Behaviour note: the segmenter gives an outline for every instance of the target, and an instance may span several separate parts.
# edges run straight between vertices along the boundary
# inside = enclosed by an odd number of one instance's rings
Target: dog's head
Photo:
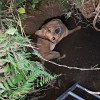
[[[64,26],[65,27],[61,20],[57,19],[53,19],[55,20],[52,20],[46,24],[39,30],[34,34],[39,35],[37,36],[41,37],[45,39],[49,39],[48,40],[54,43],[58,43],[56,42],[62,37],[63,31]]]

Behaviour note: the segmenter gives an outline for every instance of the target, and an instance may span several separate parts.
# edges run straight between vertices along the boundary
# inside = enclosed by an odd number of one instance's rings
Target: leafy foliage
[[[0,86],[0,97],[3,98],[5,97],[7,99],[12,100],[13,97],[13,100],[15,100],[24,97],[26,93],[30,92],[31,90],[38,86],[38,85],[43,86],[43,84],[47,83],[55,77],[52,76],[48,73],[45,70],[39,62],[31,61],[29,59],[32,55],[32,53],[26,51],[28,50],[22,45],[20,44],[28,44],[28,42],[26,38],[21,36],[22,35],[17,34],[10,36],[9,34],[9,36],[5,33],[0,36],[0,47],[3,47],[0,50],[5,50],[2,52],[0,52],[1,57],[0,59],[5,63],[3,64],[6,69],[5,71],[4,69],[4,75],[1,79]],[[41,78],[40,82],[36,87],[35,83],[39,78],[40,76]],[[1,73],[3,73],[2,71]],[[32,88],[33,86],[34,88]],[[5,78],[7,79],[4,79]],[[20,96],[17,96],[18,95]]]
[[[22,27],[21,24],[21,19],[19,14],[13,6],[14,5],[10,6],[11,12],[6,12],[8,13],[2,12],[1,11],[0,26],[1,26],[0,29],[0,99],[3,100],[16,100],[23,99],[28,93],[33,92],[33,93],[40,90],[41,86],[42,87],[55,78],[47,72],[46,71],[42,65],[38,61],[34,61],[30,60],[31,56],[36,55],[39,57],[41,57],[41,55],[36,51],[34,46],[29,38],[25,36],[23,36],[24,32]],[[13,4],[17,6],[25,1],[26,0],[14,0]],[[28,52],[27,48],[32,46],[33,52]],[[7,7],[3,7],[4,11],[6,8]],[[39,3],[36,0],[35,1],[35,3]],[[3,11],[1,6],[0,10]],[[2,6],[1,0],[0,3]],[[23,12],[22,10],[21,12]],[[8,5],[9,7],[9,4]]]

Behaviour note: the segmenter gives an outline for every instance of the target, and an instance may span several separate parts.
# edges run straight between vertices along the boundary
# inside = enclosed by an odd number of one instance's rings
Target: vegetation
[[[34,61],[30,60],[31,56],[36,55],[40,57],[41,57],[36,50],[36,48],[29,38],[30,37],[26,37],[26,36],[23,29],[21,24],[21,20],[23,17],[23,13],[25,13],[25,4],[26,0],[9,0],[6,2],[2,0],[1,2],[0,0],[0,99],[3,100],[17,100],[25,98],[27,93],[33,92],[33,93],[40,90],[41,88],[42,87],[47,84],[52,80],[55,78],[47,72],[46,71],[42,65],[37,61]],[[33,50],[33,52],[28,52],[27,48],[32,48]],[[38,0],[32,0],[35,2],[33,2],[34,4],[38,3]],[[33,3],[32,6],[33,8]]]

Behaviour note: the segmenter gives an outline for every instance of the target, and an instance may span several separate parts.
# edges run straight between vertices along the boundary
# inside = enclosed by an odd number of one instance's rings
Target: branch
[[[68,66],[59,64],[52,61],[47,60],[43,58],[42,57],[43,60],[55,65],[57,65],[57,66],[66,68],[70,69],[74,69],[84,71],[88,71],[92,70],[90,71],[96,70],[100,70],[100,68],[93,68],[95,67],[89,68],[81,68]]]

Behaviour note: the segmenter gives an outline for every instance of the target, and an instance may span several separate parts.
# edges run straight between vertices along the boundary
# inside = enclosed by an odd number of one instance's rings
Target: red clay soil
[[[100,32],[98,32],[91,28],[82,28],[82,29],[76,32],[75,32],[62,40],[56,47],[55,50],[60,52],[62,55],[65,54],[66,54],[66,58],[62,59],[61,61],[57,61],[57,59],[53,60],[54,61],[60,64],[63,64],[69,66],[76,66],[80,68],[90,68],[96,65],[99,65],[96,67],[100,67]],[[40,99],[41,100],[54,100],[64,92],[75,83],[78,81],[80,81],[80,83],[83,87],[84,86],[92,91],[100,91],[100,70],[90,71],[82,71],[74,69],[70,69],[53,65],[49,63],[46,63],[45,66],[49,69],[52,74],[62,74],[57,80],[55,84],[53,85],[56,86],[52,88],[45,91],[44,90],[45,97]],[[36,11],[29,12],[30,17],[28,17],[24,24],[24,27],[26,34],[33,34],[43,23],[46,19],[53,17],[61,16],[63,12],[63,8],[57,5],[58,6],[54,5],[50,6],[44,6],[45,8],[44,12],[34,12]],[[61,18],[65,23],[67,27],[71,29],[76,27],[75,24],[72,19],[70,19],[66,22],[63,18]],[[84,95],[85,99],[88,100],[97,100],[97,99],[86,95],[85,96],[83,92],[79,92],[80,95]],[[69,98],[65,100],[76,100],[69,97]],[[27,99],[31,100],[30,98]],[[33,97],[34,99],[34,96]]]

